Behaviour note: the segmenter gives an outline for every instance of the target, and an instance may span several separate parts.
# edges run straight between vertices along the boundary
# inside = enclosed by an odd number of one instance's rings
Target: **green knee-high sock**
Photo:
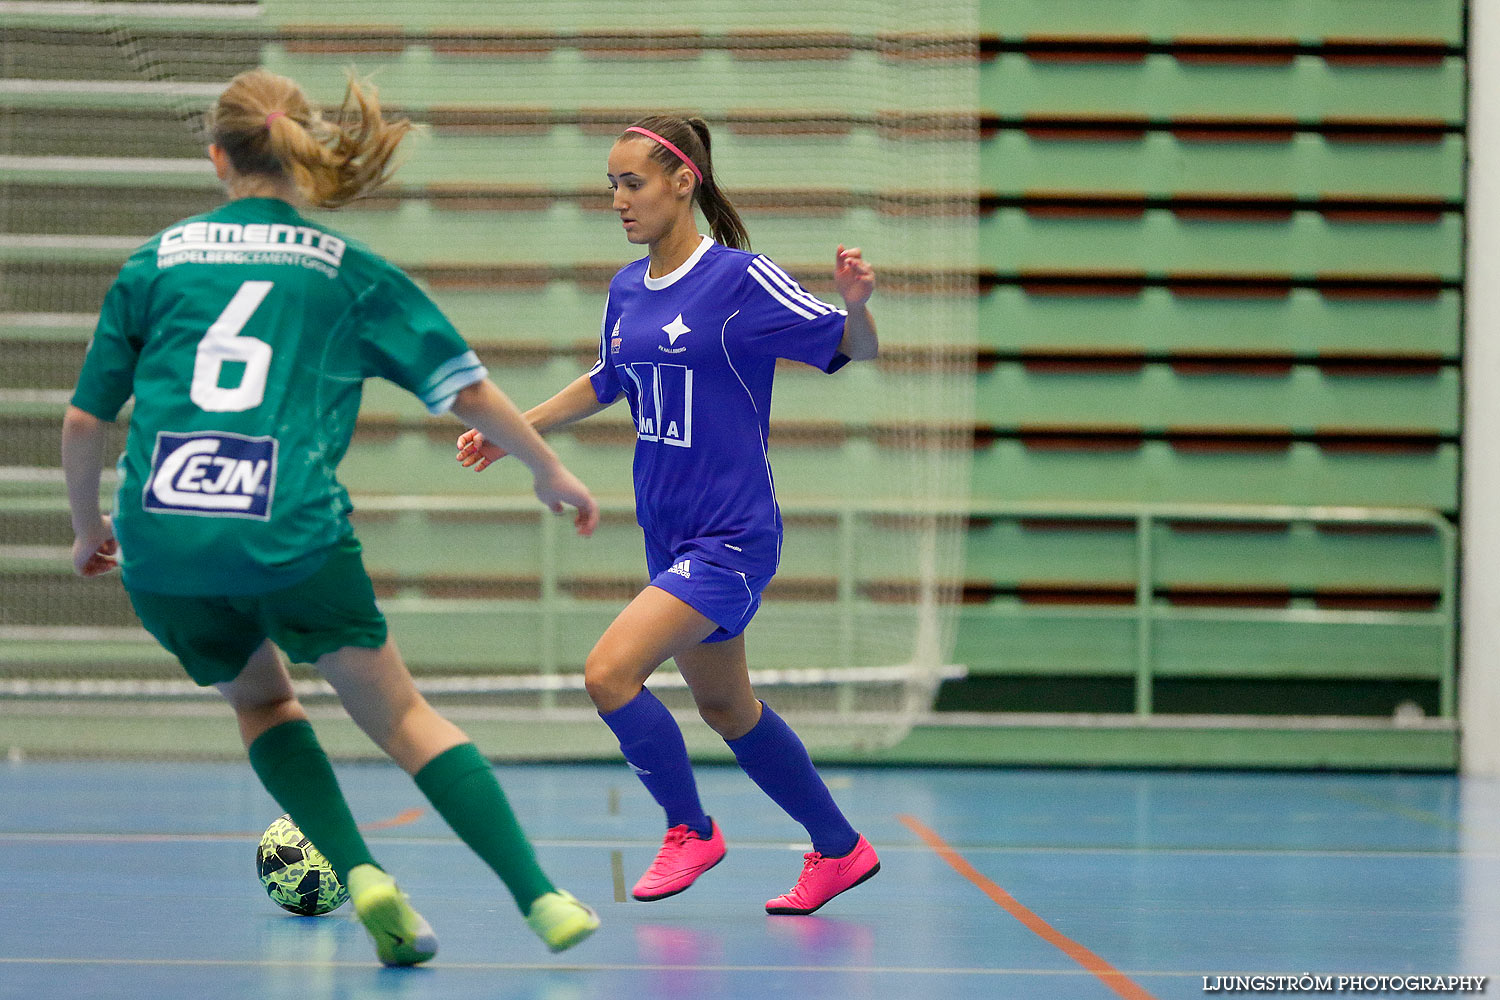
[[[354,820],[326,755],[320,745],[310,723],[303,719],[274,726],[257,737],[249,747],[250,761],[265,788],[325,857],[346,885],[349,871],[357,865],[375,862]]]
[[[532,847],[519,825],[489,763],[471,742],[452,747],[434,758],[414,776],[417,785],[444,819],[467,845],[499,875],[524,915],[538,897],[556,888],[541,870]]]

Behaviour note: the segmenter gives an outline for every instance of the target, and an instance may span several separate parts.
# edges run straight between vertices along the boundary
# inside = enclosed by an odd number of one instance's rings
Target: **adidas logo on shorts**
[[[686,579],[690,579],[690,560],[685,559],[676,563],[670,567],[669,571]]]

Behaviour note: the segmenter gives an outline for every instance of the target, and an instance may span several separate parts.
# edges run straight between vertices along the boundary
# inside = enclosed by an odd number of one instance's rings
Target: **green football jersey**
[[[403,272],[367,248],[308,220],[281,200],[249,197],[167,228],[130,256],[108,293],[71,402],[96,417],[113,421],[131,395],[135,396],[114,515],[127,588],[165,594],[235,596],[288,587],[316,569],[329,547],[350,533],[350,501],[335,472],[352,436],[365,377],[382,376],[416,394],[432,413],[446,412],[459,390],[487,376],[485,368],[439,309]]]

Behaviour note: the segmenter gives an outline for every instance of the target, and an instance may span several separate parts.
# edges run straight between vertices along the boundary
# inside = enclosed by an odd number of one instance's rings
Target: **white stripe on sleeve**
[[[770,294],[790,310],[807,319],[816,319],[816,314],[794,303],[779,291],[758,271],[753,266],[748,269],[748,273]]]
[[[601,317],[600,342],[598,358],[594,366],[589,371],[587,376],[591,378],[603,369],[608,355],[607,346],[608,333],[606,327],[609,305],[607,296],[603,314]]]
[[[486,378],[489,372],[473,352],[469,351],[442,366],[432,378],[442,378],[435,384],[429,379],[429,387],[422,393],[422,399],[429,412],[435,415],[446,413],[451,407],[459,391]]]
[[[821,313],[843,312],[834,306],[819,299],[804,289],[788,274],[763,255],[758,255],[753,261],[790,296]]]
[[[422,390],[423,397],[431,394],[435,388],[448,379],[454,374],[464,369],[480,366],[480,362],[474,351],[470,350],[452,358],[434,370],[425,381]]]

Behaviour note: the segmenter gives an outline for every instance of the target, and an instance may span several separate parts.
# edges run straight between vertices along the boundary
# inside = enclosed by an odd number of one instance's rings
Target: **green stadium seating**
[[[762,613],[761,666],[844,661],[867,631],[909,626],[901,524],[862,514],[847,526],[824,507],[830,475],[878,500],[909,470],[884,404],[902,388],[934,304],[921,279],[939,269],[968,276],[974,294],[943,304],[976,318],[947,348],[956,399],[972,400],[972,495],[955,660],[978,677],[1056,683],[1062,707],[1092,705],[1074,682],[1113,682],[1137,711],[1171,701],[1172,685],[1329,680],[1348,687],[1411,681],[1431,711],[1452,710],[1453,567],[1450,519],[1458,512],[1466,65],[1463,3],[1410,0],[984,0],[974,50],[980,80],[972,108],[939,108],[948,131],[923,136],[920,97],[936,68],[904,57],[902,38],[853,32],[853,0],[811,6],[789,35],[765,31],[757,2],[707,6],[689,30],[666,8],[641,7],[623,35],[583,14],[469,0],[439,5],[370,0],[357,26],[311,24],[308,4],[265,0],[259,17],[220,22],[112,14],[147,49],[170,53],[179,87],[20,88],[0,96],[8,159],[0,168],[0,491],[0,625],[63,627],[86,599],[106,639],[26,638],[0,644],[0,672],[173,678],[177,670],[133,626],[128,604],[68,575],[56,427],[102,294],[133,242],[218,200],[195,118],[229,70],[261,60],[336,101],[349,63],[377,74],[387,104],[431,127],[413,137],[396,188],[327,219],[389,255],[429,288],[519,405],[539,403],[591,363],[609,273],[640,252],[619,239],[608,209],[603,157],[624,122],[690,93],[715,126],[715,166],[763,250],[825,297],[832,245],[858,242],[883,271],[876,306],[888,359],[831,378],[791,365],[779,373],[772,456],[789,527],[782,571]],[[475,476],[451,460],[457,421],[430,419],[399,389],[374,381],[342,476],[355,495],[368,564],[403,648],[419,672],[518,671],[581,663],[592,640],[643,578],[639,532],[628,512],[631,432],[622,407],[553,439],[558,450],[614,508],[587,546],[535,527],[541,514],[483,507],[528,498],[528,476],[512,464]],[[7,17],[7,47],[32,79],[74,80],[93,25],[35,10]],[[978,212],[978,250],[911,251],[884,195],[922,184],[939,193],[937,210]],[[925,154],[962,135],[977,146],[979,190],[961,189]],[[128,46],[96,45],[85,72],[106,85],[141,77]],[[795,649],[780,641],[834,602],[846,627]],[[1161,513],[1197,504],[1249,506],[1265,516]],[[875,72],[908,83],[893,100],[858,87]],[[108,120],[106,154],[92,124]]]
[[[1403,66],[1341,65],[1315,55],[1296,55],[1284,65],[1204,65],[1165,54],[1151,54],[1137,60],[1100,62],[1049,62],[1018,54],[1006,54],[984,64],[980,76],[980,100],[984,109],[1005,115],[1104,114],[1171,118],[1184,115],[1257,117],[1278,116],[1300,119],[1345,118],[1404,118],[1455,123],[1462,121],[1465,86],[1464,62],[1461,56],[1446,57],[1434,65]]]
[[[1275,0],[1156,0],[1124,4],[1109,0],[993,0],[980,6],[980,28],[984,33],[1013,37],[1106,34],[1168,39],[1186,36],[1213,37],[1282,36],[1309,43],[1330,37],[1385,39],[1413,37],[1430,38],[1457,45],[1463,42],[1463,10],[1459,3],[1414,3],[1407,0],[1373,0],[1354,4],[1332,0],[1313,0],[1291,4]]]

